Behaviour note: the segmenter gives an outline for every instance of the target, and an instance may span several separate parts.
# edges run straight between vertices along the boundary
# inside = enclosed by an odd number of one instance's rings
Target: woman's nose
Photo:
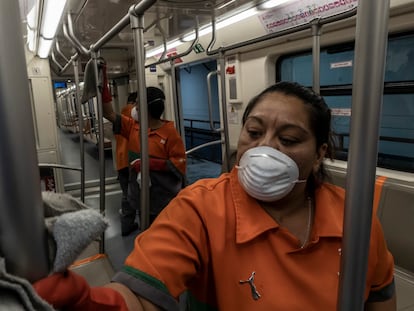
[[[275,149],[280,150],[280,144],[277,138],[273,137],[270,137],[266,136],[259,142],[259,146],[266,146],[271,147]]]

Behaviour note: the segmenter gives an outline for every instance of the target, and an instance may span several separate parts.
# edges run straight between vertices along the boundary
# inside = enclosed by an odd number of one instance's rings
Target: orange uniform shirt
[[[186,157],[184,144],[182,139],[175,128],[172,121],[163,120],[164,124],[163,126],[155,130],[148,129],[148,147],[149,157],[167,160],[171,169],[175,170],[178,175],[184,176],[186,172]],[[128,158],[129,163],[140,157],[139,124],[131,118],[121,116],[114,122],[114,133],[118,133],[127,138],[128,144]]]
[[[116,166],[117,170],[120,170],[129,166],[128,151],[128,139],[121,135],[117,134],[116,136],[115,134],[116,144]],[[133,104],[128,104],[122,109],[121,114],[128,117],[132,116],[131,115],[131,111],[134,106]]]
[[[301,249],[299,240],[286,229],[280,226],[261,207],[255,199],[246,194],[238,182],[236,168],[231,173],[225,174],[216,179],[204,179],[186,187],[161,213],[151,227],[136,238],[134,248],[125,263],[124,269],[115,276],[113,280],[125,284],[138,294],[169,310],[175,306],[177,297],[185,290],[189,290],[190,301],[195,310],[284,310],[336,310],[340,266],[344,204],[344,189],[324,183],[315,193],[315,215],[310,242],[305,248]],[[366,300],[370,293],[387,288],[393,284],[393,257],[387,249],[379,220],[373,217],[365,295]],[[254,273],[254,288],[245,281]],[[254,300],[255,291],[261,296]]]

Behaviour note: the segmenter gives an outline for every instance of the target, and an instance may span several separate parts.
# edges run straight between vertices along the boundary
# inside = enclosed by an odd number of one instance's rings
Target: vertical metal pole
[[[22,34],[18,1],[0,1],[0,39],[4,43],[0,45],[0,136],[1,140],[0,169],[0,256],[4,257],[7,271],[11,274],[35,281],[47,275],[49,270],[48,251],[41,196],[40,177],[36,147],[26,64]],[[26,130],[21,130],[23,124]]]
[[[221,72],[216,70],[217,71],[212,71],[208,73],[206,78],[207,84],[207,98],[208,108],[209,118],[210,128],[212,131],[216,131],[219,132],[223,131],[223,128],[220,126],[218,129],[214,126],[212,101],[213,101],[212,97],[211,82],[213,76],[217,76]]]
[[[313,67],[313,91],[317,93],[318,94],[320,94],[320,45],[321,25],[319,24],[319,20],[315,20],[312,26],[313,46],[312,50],[313,62],[312,61]]]
[[[136,16],[135,12],[131,8],[130,13],[131,28],[133,33],[137,82],[138,83],[139,105],[140,142],[141,156],[141,186],[140,190],[141,218],[141,230],[144,230],[149,227],[149,180],[148,132],[148,111],[146,93],[145,66],[145,61],[144,38],[143,32],[144,28],[144,20],[143,15]]]
[[[230,164],[230,152],[228,127],[227,108],[226,84],[225,69],[225,56],[222,50],[219,57],[220,71],[219,70],[220,75],[221,91],[221,104],[223,123],[223,127],[222,125],[223,131],[222,136],[224,136],[224,141],[222,150],[223,154],[222,156],[225,162],[225,166],[228,173],[231,169]]]
[[[99,88],[99,79],[98,66],[97,55],[96,51],[91,51],[91,57],[94,63],[95,79],[96,86],[98,118],[98,125],[99,137],[98,144],[100,164],[100,198],[99,205],[101,214],[105,216],[105,178],[106,180],[105,171],[105,165],[104,142],[104,132],[103,119],[102,96],[101,91]],[[105,253],[105,246],[104,244],[105,240],[103,236],[100,242],[100,253]]]
[[[175,110],[175,117],[176,127],[183,141],[185,147],[186,146],[185,139],[185,133],[183,116],[183,112],[181,103],[177,100],[178,96],[177,95],[177,83],[176,79],[175,60],[171,58],[170,63],[172,88],[173,102],[173,107],[175,107],[174,112]]]
[[[84,127],[82,107],[80,95],[79,78],[78,62],[77,59],[74,59],[73,62],[75,85],[76,104],[78,117],[79,127],[80,149],[80,162],[81,170],[80,172],[81,176],[81,201],[85,203],[85,166],[84,143]]]
[[[374,188],[378,145],[379,127],[383,94],[384,78],[388,28],[389,0],[379,1],[360,0],[358,4],[356,29],[355,64],[353,75],[352,113],[346,189],[344,232],[338,304],[338,310],[344,311],[364,310],[364,296],[372,216],[373,192]]]

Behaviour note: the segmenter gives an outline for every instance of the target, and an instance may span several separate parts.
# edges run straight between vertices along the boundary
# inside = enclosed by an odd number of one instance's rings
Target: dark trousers
[[[150,223],[154,220],[165,206],[169,203],[171,199],[175,197],[182,187],[182,180],[170,172],[155,172],[151,171],[150,174],[151,185],[149,191],[150,198],[149,199],[150,207],[149,211]],[[121,226],[123,230],[127,230],[132,227],[136,219],[139,223],[141,207],[140,198],[140,188],[136,180],[137,176],[137,172],[131,169],[129,173],[129,178],[128,199],[129,205],[123,208],[121,218]]]
[[[122,202],[123,204],[124,200],[128,201],[128,192],[129,174],[129,168],[127,167],[118,171],[118,178],[119,182],[122,192]]]
[[[136,212],[136,208],[131,208],[131,204],[129,202],[128,190],[129,186],[129,167],[124,168],[118,171],[118,178],[120,186],[122,191],[121,208],[121,227],[122,231],[128,231],[133,225],[135,220]]]

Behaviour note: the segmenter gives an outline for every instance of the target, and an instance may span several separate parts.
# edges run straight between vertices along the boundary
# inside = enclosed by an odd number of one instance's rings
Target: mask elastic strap
[[[304,180],[298,180],[294,182],[296,183],[302,183],[307,182],[307,179],[302,179]]]

